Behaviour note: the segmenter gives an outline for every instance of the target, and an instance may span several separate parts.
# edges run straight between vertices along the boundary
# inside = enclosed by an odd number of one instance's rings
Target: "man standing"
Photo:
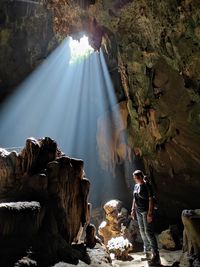
[[[146,259],[149,260],[149,266],[156,266],[160,265],[160,258],[159,254],[157,241],[154,233],[152,225],[153,219],[153,211],[154,207],[153,198],[153,193],[151,185],[147,182],[145,182],[143,173],[140,169],[133,172],[133,177],[135,184],[133,194],[133,199],[131,215],[134,219],[136,215],[138,223],[141,236],[143,241],[144,251],[146,255]]]

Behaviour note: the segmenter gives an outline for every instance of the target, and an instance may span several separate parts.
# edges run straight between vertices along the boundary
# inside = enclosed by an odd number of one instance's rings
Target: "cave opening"
[[[89,38],[85,35],[84,35],[78,40],[74,39],[71,37],[69,37],[69,41],[70,55],[70,64],[77,63],[75,62],[80,61],[86,58],[92,53],[94,52],[94,50],[90,45],[88,39]]]

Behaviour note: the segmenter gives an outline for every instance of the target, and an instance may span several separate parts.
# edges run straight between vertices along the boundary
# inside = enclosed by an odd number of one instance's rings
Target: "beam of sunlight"
[[[116,187],[111,178],[112,174],[104,171],[101,167],[99,159],[96,136],[97,132],[97,122],[100,116],[113,108],[117,103],[112,84],[102,51],[98,52],[94,52],[91,48],[87,46],[87,39],[85,36],[79,44],[73,41],[69,38],[65,39],[55,51],[20,85],[15,89],[13,94],[0,106],[0,147],[16,147],[23,146],[26,139],[31,136],[38,138],[48,136],[56,140],[59,146],[63,152],[71,157],[81,158],[84,160],[86,176],[91,180],[91,198],[94,204],[102,204],[101,202],[117,196],[115,194]],[[105,129],[107,142],[112,138],[112,127],[109,126]],[[109,122],[115,124],[119,123],[114,116]]]

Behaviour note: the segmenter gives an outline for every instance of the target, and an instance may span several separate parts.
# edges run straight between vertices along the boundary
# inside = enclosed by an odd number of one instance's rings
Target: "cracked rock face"
[[[27,71],[31,71],[43,57],[47,56],[58,41],[57,37],[62,38],[70,34],[75,38],[80,38],[80,31],[86,32],[93,47],[98,50],[101,45],[112,78],[116,94],[119,102],[125,101],[127,115],[123,116],[125,128],[128,134],[127,140],[119,146],[112,145],[112,164],[118,164],[117,160],[113,161],[115,155],[120,155],[120,160],[127,161],[127,157],[133,153],[144,161],[146,173],[152,176],[158,192],[160,205],[172,220],[181,214],[182,209],[199,207],[200,203],[195,200],[198,194],[200,187],[199,175],[200,171],[199,137],[200,131],[200,29],[199,21],[200,2],[195,0],[165,1],[149,1],[145,0],[123,1],[107,1],[102,0],[87,1],[50,0],[48,4],[44,1],[38,1],[41,5],[18,4],[18,10],[14,9],[15,2],[9,5],[3,0],[0,5],[0,59],[0,85],[4,90],[14,84],[27,75]],[[108,167],[110,158],[103,157],[102,166]],[[21,15],[17,17],[11,16],[13,11]],[[17,54],[13,48],[13,43],[19,49]],[[25,10],[31,12],[29,18]],[[102,141],[102,136],[98,136],[98,140]],[[124,150],[129,151],[124,157]],[[118,128],[115,137],[120,132]],[[99,150],[103,149],[102,145]]]

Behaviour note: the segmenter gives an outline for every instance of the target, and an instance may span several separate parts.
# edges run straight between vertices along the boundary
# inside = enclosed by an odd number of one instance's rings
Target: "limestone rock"
[[[104,267],[108,267],[112,266],[111,260],[109,254],[106,249],[102,247],[103,246],[97,244],[95,248],[96,249],[88,249],[88,255],[89,255],[91,259],[91,263],[90,266],[95,267],[99,267],[103,266]],[[74,267],[74,265],[72,264],[61,262],[60,262],[53,266],[54,267]],[[81,267],[86,267],[89,265],[84,262],[80,261],[76,266]]]
[[[51,11],[46,8],[43,0],[31,1],[14,1],[10,2],[2,0],[0,4],[0,57],[0,89],[1,87],[0,100],[3,95],[8,95],[7,90],[1,90],[5,88],[13,88],[17,85],[33,70],[41,63],[57,44],[55,36],[53,32],[53,20]],[[12,72],[12,78],[9,77]]]
[[[104,244],[107,244],[108,240],[109,240],[113,237],[120,236],[121,234],[121,230],[118,224],[117,216],[122,206],[122,202],[117,200],[111,200],[104,205],[104,209],[106,216],[106,221],[103,221],[100,225],[98,231],[99,235],[103,237]]]
[[[159,241],[163,248],[170,250],[171,250],[175,249],[176,245],[174,240],[173,239],[170,229],[168,229],[166,230],[161,232],[161,234],[159,234],[158,239],[159,237]]]
[[[89,180],[83,177],[83,161],[67,157],[59,150],[55,141],[48,137],[38,140],[31,138],[27,139],[25,148],[19,153],[13,152],[9,153],[5,150],[1,150],[0,159],[1,166],[0,173],[0,181],[1,185],[0,194],[0,215],[1,213],[0,228],[1,241],[0,248],[0,265],[3,267],[12,266],[16,263],[19,266],[23,266],[23,262],[29,262],[32,266],[37,262],[37,266],[47,267],[61,260],[72,263],[77,264],[80,259],[85,262],[90,263],[90,259],[87,253],[84,245],[80,246],[71,246],[72,242],[79,242],[78,234],[85,224],[89,222],[90,216],[89,205],[87,200],[89,191],[90,184]]]
[[[181,267],[184,263],[188,266],[200,266],[200,261],[199,257],[200,253],[200,209],[195,209],[197,210],[183,210],[182,215],[182,221],[184,226],[183,239],[183,254],[180,261]]]
[[[122,202],[118,200],[111,200],[104,204],[104,209],[106,216],[106,220],[101,223],[98,230],[99,235],[103,237],[103,241],[105,245],[107,245],[109,240],[113,238],[123,237],[123,238],[128,240],[133,246],[133,250],[134,248],[135,242],[139,232],[138,227],[132,220],[128,215],[128,211],[124,208],[122,206]],[[132,245],[131,248],[132,250]]]

